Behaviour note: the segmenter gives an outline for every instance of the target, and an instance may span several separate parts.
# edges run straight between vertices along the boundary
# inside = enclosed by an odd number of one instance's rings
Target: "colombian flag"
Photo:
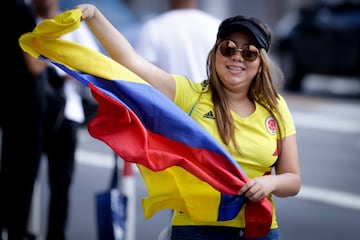
[[[199,221],[225,221],[234,218],[243,206],[245,207],[246,233],[248,237],[264,236],[268,233],[272,220],[272,207],[270,202],[266,199],[256,203],[247,201],[246,197],[237,195],[238,191],[248,179],[241,168],[221,146],[218,142],[190,117],[166,97],[135,74],[105,55],[72,42],[60,40],[60,36],[78,28],[82,12],[76,8],[62,13],[53,19],[45,20],[36,27],[33,32],[24,34],[19,41],[22,49],[37,58],[51,62],[90,88],[94,97],[99,103],[97,115],[91,121],[88,126],[89,133],[94,137],[104,142],[124,160],[135,163],[139,169],[148,191],[148,198],[143,200],[143,205],[145,218],[149,218],[159,210],[167,208],[174,209],[185,212],[192,218]],[[199,192],[195,192],[190,188],[195,182],[198,186],[205,185],[218,189],[218,195],[210,199]]]

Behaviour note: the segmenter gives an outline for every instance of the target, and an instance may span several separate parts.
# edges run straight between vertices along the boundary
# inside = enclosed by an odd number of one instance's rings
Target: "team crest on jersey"
[[[270,134],[275,135],[273,134],[277,134],[276,133],[277,126],[276,121],[273,116],[268,116],[270,117],[267,117],[265,121],[265,125]]]

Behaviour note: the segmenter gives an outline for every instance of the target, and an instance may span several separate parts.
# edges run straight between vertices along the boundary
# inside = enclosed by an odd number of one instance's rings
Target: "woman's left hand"
[[[254,178],[245,183],[243,187],[239,190],[238,194],[240,195],[244,194],[250,201],[256,202],[261,200],[271,194],[273,187],[272,180],[271,182],[272,175],[267,175],[269,176],[263,176]]]

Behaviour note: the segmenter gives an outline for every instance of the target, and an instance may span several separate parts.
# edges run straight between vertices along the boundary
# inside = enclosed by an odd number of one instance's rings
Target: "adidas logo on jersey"
[[[215,117],[212,111],[210,111],[206,113],[203,115],[204,118],[215,119]]]

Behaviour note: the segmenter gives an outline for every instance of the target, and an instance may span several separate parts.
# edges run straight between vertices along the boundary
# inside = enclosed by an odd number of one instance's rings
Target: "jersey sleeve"
[[[188,114],[189,114],[193,106],[197,103],[199,96],[201,93],[201,85],[200,83],[196,83],[187,78],[186,77],[174,74],[173,77],[176,83],[176,90],[174,102]]]

